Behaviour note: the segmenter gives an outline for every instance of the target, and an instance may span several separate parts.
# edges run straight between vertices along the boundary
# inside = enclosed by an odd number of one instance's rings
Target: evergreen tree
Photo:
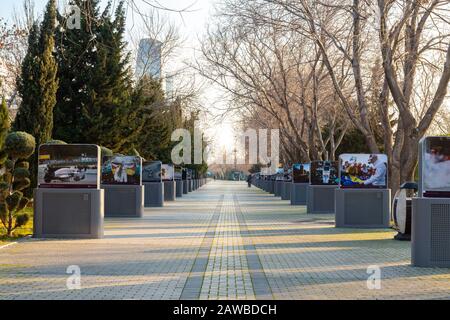
[[[98,144],[111,148],[115,152],[124,151],[123,147],[129,139],[126,134],[127,131],[134,129],[134,124],[128,120],[131,104],[132,83],[130,70],[128,68],[130,57],[129,53],[125,53],[126,48],[126,44],[124,40],[125,26],[125,19],[124,2],[120,1],[116,10],[114,20],[112,20],[111,13],[111,3],[109,3],[102,15],[100,22],[99,32],[97,36],[98,45],[93,77],[93,98],[90,106],[85,113],[85,138],[89,141],[97,141]]]
[[[129,67],[129,56],[126,52],[126,44],[123,39],[125,31],[125,19],[124,2],[120,1],[114,14],[111,13],[111,1],[101,15],[99,11],[99,1],[87,1],[75,0],[71,2],[81,7],[81,30],[67,30],[63,29],[58,32],[59,43],[57,49],[61,82],[55,114],[55,125],[54,134],[55,138],[74,143],[95,143],[109,148],[116,152],[122,152],[130,142],[129,134],[135,132],[136,124],[132,121],[135,111],[132,107],[132,82]],[[60,17],[60,21],[64,22],[65,17]]]
[[[195,122],[199,120],[199,111],[193,111],[190,113],[190,117],[185,119],[184,124],[184,128],[190,131],[192,139],[191,140],[191,158],[193,162],[194,160],[194,150],[195,146],[194,141],[194,136]],[[204,175],[207,171],[208,170],[208,166],[204,158],[202,164],[191,164],[184,166],[187,168],[195,170],[195,171],[199,176]],[[204,150],[205,150],[207,146],[206,141],[205,142],[202,137],[202,154],[204,154]]]
[[[133,145],[143,157],[149,160],[159,160],[165,163],[171,163],[171,153],[173,148],[178,142],[171,142],[171,135],[174,130],[184,127],[182,112],[182,102],[179,98],[169,104],[165,99],[164,93],[161,87],[161,81],[149,77],[143,77],[136,86],[133,96],[133,110],[136,110],[135,118],[134,122],[139,124],[134,131],[134,136],[131,141]]]
[[[10,119],[6,101],[4,97],[3,96],[0,106],[0,168],[2,168],[6,160],[7,156],[4,150],[4,145],[5,139],[9,131],[10,127]]]
[[[98,0],[85,1],[79,0],[70,0],[68,4],[77,6],[81,10],[80,23],[81,29],[73,29],[67,28],[66,16],[58,15],[59,27],[56,32],[56,54],[58,65],[58,75],[60,82],[59,89],[57,93],[57,101],[54,112],[54,130],[53,135],[55,139],[59,139],[71,143],[88,143],[84,134],[83,116],[90,106],[92,99],[94,89],[93,78],[96,61],[96,53],[99,15]]]
[[[53,126],[53,111],[56,101],[56,93],[58,88],[57,71],[57,66],[56,61],[53,55],[55,44],[54,36],[56,24],[56,5],[55,0],[49,0],[40,28],[34,25],[30,33],[28,51],[23,63],[21,76],[18,80],[18,89],[22,101],[13,127],[14,131],[24,131],[34,136],[37,146],[46,142],[51,139]],[[37,152],[31,161],[30,169],[32,180],[32,187],[36,187],[37,163]]]

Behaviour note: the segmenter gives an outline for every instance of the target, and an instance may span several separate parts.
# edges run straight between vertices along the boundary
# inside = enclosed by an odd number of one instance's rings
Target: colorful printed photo
[[[162,163],[159,161],[151,161],[149,162],[144,162],[143,164],[142,177],[143,182],[161,182],[162,180]]]
[[[41,188],[100,188],[100,148],[94,145],[46,144],[40,146],[38,159],[38,186]]]
[[[311,164],[311,185],[339,185],[339,161],[312,161]]]
[[[303,164],[297,163],[299,164],[294,164],[292,170],[293,182],[296,183],[309,183],[310,181],[310,164],[308,163]]]
[[[340,156],[340,184],[341,188],[387,188],[388,170],[388,160],[386,155],[382,154],[344,154]]]
[[[138,156],[109,156],[103,158],[102,173],[102,184],[107,185],[139,185],[142,183],[141,178],[142,162],[142,158]]]
[[[450,197],[450,137],[427,137],[424,141],[424,147],[425,149],[423,154],[422,169],[422,178],[425,197]]]

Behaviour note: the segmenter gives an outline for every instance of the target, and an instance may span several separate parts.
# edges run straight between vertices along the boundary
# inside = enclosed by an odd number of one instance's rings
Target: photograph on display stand
[[[284,168],[277,168],[276,171],[275,176],[275,180],[280,181],[282,181],[284,178]]]
[[[102,178],[101,182],[105,185],[139,185],[142,183],[141,178],[142,162],[142,158],[138,156],[109,156],[103,158],[102,173]]]
[[[162,162],[158,161],[148,161],[143,163],[142,176],[142,181],[145,182],[161,182],[162,180]]]
[[[312,161],[311,164],[310,179],[311,177],[311,185],[339,185],[339,163],[336,161]]]
[[[183,168],[179,166],[175,166],[174,171],[174,179],[177,180],[183,180]]]
[[[450,137],[426,137],[424,143],[424,151],[422,165],[422,171],[423,195],[426,197],[450,197]]]
[[[294,164],[292,168],[292,172],[293,182],[296,183],[309,183],[310,181],[310,164],[308,163],[303,163],[305,164],[297,163],[299,164]]]
[[[340,171],[339,176],[341,188],[378,188],[383,189],[387,188],[388,172],[388,160],[386,155],[382,154],[343,154],[339,157],[340,165]]]
[[[174,179],[174,166],[169,164],[163,164],[161,170],[161,174],[163,182],[164,181],[173,181]]]
[[[98,188],[100,183],[100,148],[95,145],[44,144],[40,146],[38,158],[38,186],[41,188]]]

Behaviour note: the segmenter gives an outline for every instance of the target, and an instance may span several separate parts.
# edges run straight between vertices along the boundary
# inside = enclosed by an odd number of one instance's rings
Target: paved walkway
[[[161,209],[147,209],[144,219],[106,219],[105,238],[101,240],[28,240],[0,250],[0,299],[258,299],[450,299],[450,269],[414,268],[410,266],[410,243],[391,240],[394,234],[391,230],[369,230],[335,229],[332,215],[305,215],[306,207],[295,207],[255,188],[247,189],[245,182],[213,182]],[[368,289],[368,266],[378,267],[381,273],[381,289]],[[69,290],[67,284],[75,283],[66,271],[69,266],[79,266],[81,273],[81,288]]]

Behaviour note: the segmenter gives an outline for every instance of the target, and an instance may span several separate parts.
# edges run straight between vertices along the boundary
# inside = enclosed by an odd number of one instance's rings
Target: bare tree
[[[197,68],[205,77],[218,84],[232,96],[231,108],[235,107],[244,119],[244,127],[279,128],[283,159],[287,162],[304,161],[321,158],[332,158],[348,127],[340,112],[332,112],[333,116],[329,116],[335,105],[331,102],[336,97],[325,70],[321,55],[309,39],[292,30],[287,30],[271,23],[260,23],[259,17],[262,13],[258,12],[252,4],[247,5],[241,1],[228,1],[220,14],[216,26],[210,29],[208,36],[203,43],[202,52],[205,60],[204,64],[198,64]],[[328,127],[328,134],[324,135],[322,131],[323,127]],[[276,14],[271,12],[272,20]]]
[[[7,97],[7,104],[10,109],[19,104],[16,83],[16,79],[20,74],[22,61],[26,54],[28,44],[27,41],[29,31],[36,18],[34,11],[34,0],[24,0],[22,4],[22,9],[18,11],[14,11],[13,19],[13,23],[9,24],[1,19],[0,20],[0,96]]]

